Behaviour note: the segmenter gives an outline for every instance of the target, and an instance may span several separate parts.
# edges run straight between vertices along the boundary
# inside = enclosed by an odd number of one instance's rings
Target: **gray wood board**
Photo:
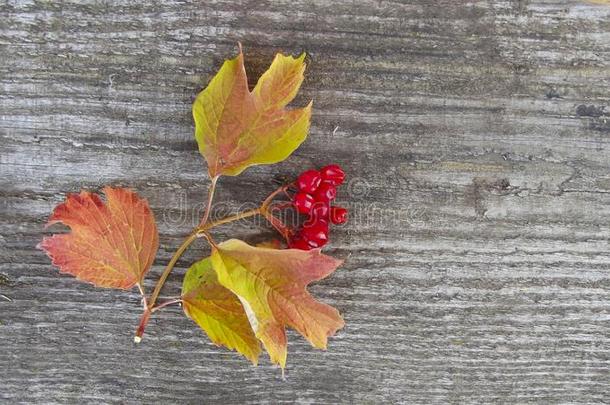
[[[0,343],[0,400],[10,403],[157,402],[182,403],[295,402],[310,403],[610,403],[610,6],[580,1],[306,1],[15,1],[0,3]],[[291,332],[286,380],[265,356],[257,369],[235,353],[214,346],[177,306],[154,317],[140,346],[131,340],[140,312],[138,293],[97,289],[60,274],[35,246],[46,233],[43,226],[52,208],[70,192],[99,189],[106,184],[132,187],[149,200],[160,226],[161,249],[146,286],[149,290],[201,209],[209,182],[193,136],[191,103],[225,59],[236,54],[238,40],[244,45],[248,72],[253,79],[263,72],[276,52],[308,53],[308,74],[294,106],[314,100],[311,135],[286,163],[249,169],[242,176],[220,180],[217,213],[263,199],[275,186],[273,179],[332,162],[345,166],[350,180],[338,199],[353,211],[350,223],[334,231],[327,253],[347,260],[340,270],[311,289],[316,297],[339,308],[347,323],[324,352],[312,349],[301,337]],[[267,237],[273,233],[264,223],[245,221],[218,229],[217,239]],[[177,295],[185,268],[208,252],[202,243],[187,251],[163,292],[167,296]]]

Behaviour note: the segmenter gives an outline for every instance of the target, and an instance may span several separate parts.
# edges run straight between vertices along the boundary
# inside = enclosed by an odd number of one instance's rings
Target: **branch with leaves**
[[[200,152],[207,161],[210,180],[206,209],[200,222],[185,239],[169,261],[150,296],[145,293],[143,281],[154,261],[159,245],[157,226],[148,202],[129,189],[104,187],[105,203],[98,194],[85,191],[67,196],[66,200],[55,208],[46,226],[61,222],[72,231],[45,237],[39,246],[62,272],[99,287],[115,288],[128,290],[137,287],[142,297],[143,312],[134,339],[140,343],[151,316],[159,310],[173,304],[182,304],[185,314],[201,327],[213,343],[237,351],[256,365],[263,347],[268,352],[272,362],[285,367],[287,355],[286,327],[294,328],[316,348],[326,348],[328,338],[345,325],[336,309],[313,298],[307,291],[308,285],[329,275],[343,262],[321,253],[321,248],[328,240],[329,224],[346,222],[347,210],[331,204],[345,175],[337,164],[303,172],[296,180],[275,190],[256,208],[214,221],[209,218],[219,176],[236,176],[252,165],[276,163],[286,159],[306,139],[309,129],[312,104],[296,109],[284,108],[292,101],[301,85],[305,68],[304,54],[297,58],[278,54],[267,71],[261,76],[253,90],[249,91],[241,47],[238,56],[225,62],[206,88],[197,97],[193,106],[195,133]],[[289,248],[274,244],[252,246],[235,238],[217,243],[211,232],[214,227],[257,215],[264,217],[282,236]],[[184,275],[181,297],[157,303],[165,282],[183,254],[197,238],[204,238],[210,246],[211,254],[192,265]],[[278,209],[293,209],[306,217],[306,222],[294,229],[273,213]],[[276,198],[289,195],[291,201],[275,206]]]

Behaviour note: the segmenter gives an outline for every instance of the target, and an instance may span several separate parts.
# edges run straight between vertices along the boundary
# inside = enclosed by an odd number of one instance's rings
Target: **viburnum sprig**
[[[54,209],[47,226],[60,222],[68,226],[72,232],[45,237],[39,246],[62,272],[99,287],[126,289],[137,287],[142,297],[143,312],[133,340],[140,342],[152,315],[168,305],[181,304],[186,315],[199,325],[214,343],[237,351],[256,364],[263,347],[267,351],[272,362],[285,368],[287,354],[286,327],[294,328],[316,348],[326,348],[328,338],[345,325],[337,309],[313,299],[306,289],[309,283],[328,277],[342,262],[319,251],[329,240],[329,225],[346,223],[347,209],[332,204],[345,177],[344,170],[337,164],[304,171],[295,181],[275,189],[258,207],[216,220],[209,219],[219,176],[236,176],[252,165],[277,163],[286,159],[306,139],[310,125],[312,103],[303,108],[287,109],[303,81],[305,66],[303,54],[297,58],[277,54],[270,67],[260,78],[253,90],[249,89],[240,45],[238,56],[226,61],[204,90],[199,93],[193,105],[196,138],[200,152],[207,162],[210,181],[205,212],[200,222],[185,239],[170,259],[150,295],[146,294],[143,280],[153,264],[160,243],[156,223],[148,202],[129,189],[104,187],[105,201],[97,194],[86,191],[70,195]],[[236,239],[217,242],[211,231],[218,226],[257,215],[263,216],[284,238],[287,248],[271,243],[253,246]],[[206,239],[210,247],[210,254],[193,264],[184,274],[181,296],[158,302],[164,283],[185,251],[198,238]],[[307,219],[300,225],[292,226],[276,215],[278,207],[285,210],[291,207]],[[290,203],[278,203],[277,198],[290,195]]]

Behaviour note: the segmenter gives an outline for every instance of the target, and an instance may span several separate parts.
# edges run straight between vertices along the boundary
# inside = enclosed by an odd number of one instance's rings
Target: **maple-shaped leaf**
[[[221,175],[236,176],[251,165],[277,163],[287,158],[306,138],[310,125],[311,103],[304,108],[288,110],[284,108],[295,96],[303,80],[305,53],[297,58],[277,54],[269,69],[262,75],[252,92],[249,91],[243,56],[241,49],[237,57],[226,61],[205,89],[199,93],[193,105],[193,113],[195,124],[195,136],[201,153],[207,161],[211,178]]]
[[[71,232],[45,237],[38,247],[44,250],[61,272],[70,274],[79,279],[101,287],[128,289],[141,282],[145,274],[151,267],[158,248],[158,233],[154,218],[146,200],[140,198],[133,192],[127,189],[105,187],[106,203],[102,201],[99,195],[84,191],[79,194],[69,194],[65,201],[56,207],[48,221],[47,226],[60,222],[71,228]]]
[[[332,273],[342,262],[321,253],[319,249],[308,251],[289,249],[282,250],[254,247],[234,238],[213,248],[211,258],[213,267],[217,274],[219,282],[239,297],[245,309],[256,335],[262,342],[269,354],[272,361],[284,368],[286,363],[287,347],[285,327],[289,326],[299,332],[316,348],[326,348],[327,338],[345,325],[337,309],[315,300],[308,292],[306,288],[309,283],[322,279]]]
[[[187,316],[200,326],[214,343],[218,345],[223,345],[230,349],[236,350],[256,365],[261,349],[260,344],[253,331],[243,307],[238,297],[218,282],[217,276],[212,267],[210,258],[206,258],[191,266],[184,277],[182,291],[183,308]]]

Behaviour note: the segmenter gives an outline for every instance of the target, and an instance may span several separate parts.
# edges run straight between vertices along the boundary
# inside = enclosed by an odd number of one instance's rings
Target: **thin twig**
[[[192,232],[183,242],[178,249],[173,255],[157,283],[149,300],[148,304],[148,308],[153,308],[164,284],[167,278],[173,269],[176,263],[183,253],[198,236],[196,232]]]
[[[174,299],[166,301],[162,303],[151,309],[152,314],[153,313],[167,306],[177,303],[181,303],[182,301],[181,297],[176,299]]]
[[[215,221],[209,222],[203,226],[199,226],[196,230],[200,235],[205,231],[220,225],[227,223],[233,222],[237,220],[257,215],[261,213],[261,207],[249,210]]]

